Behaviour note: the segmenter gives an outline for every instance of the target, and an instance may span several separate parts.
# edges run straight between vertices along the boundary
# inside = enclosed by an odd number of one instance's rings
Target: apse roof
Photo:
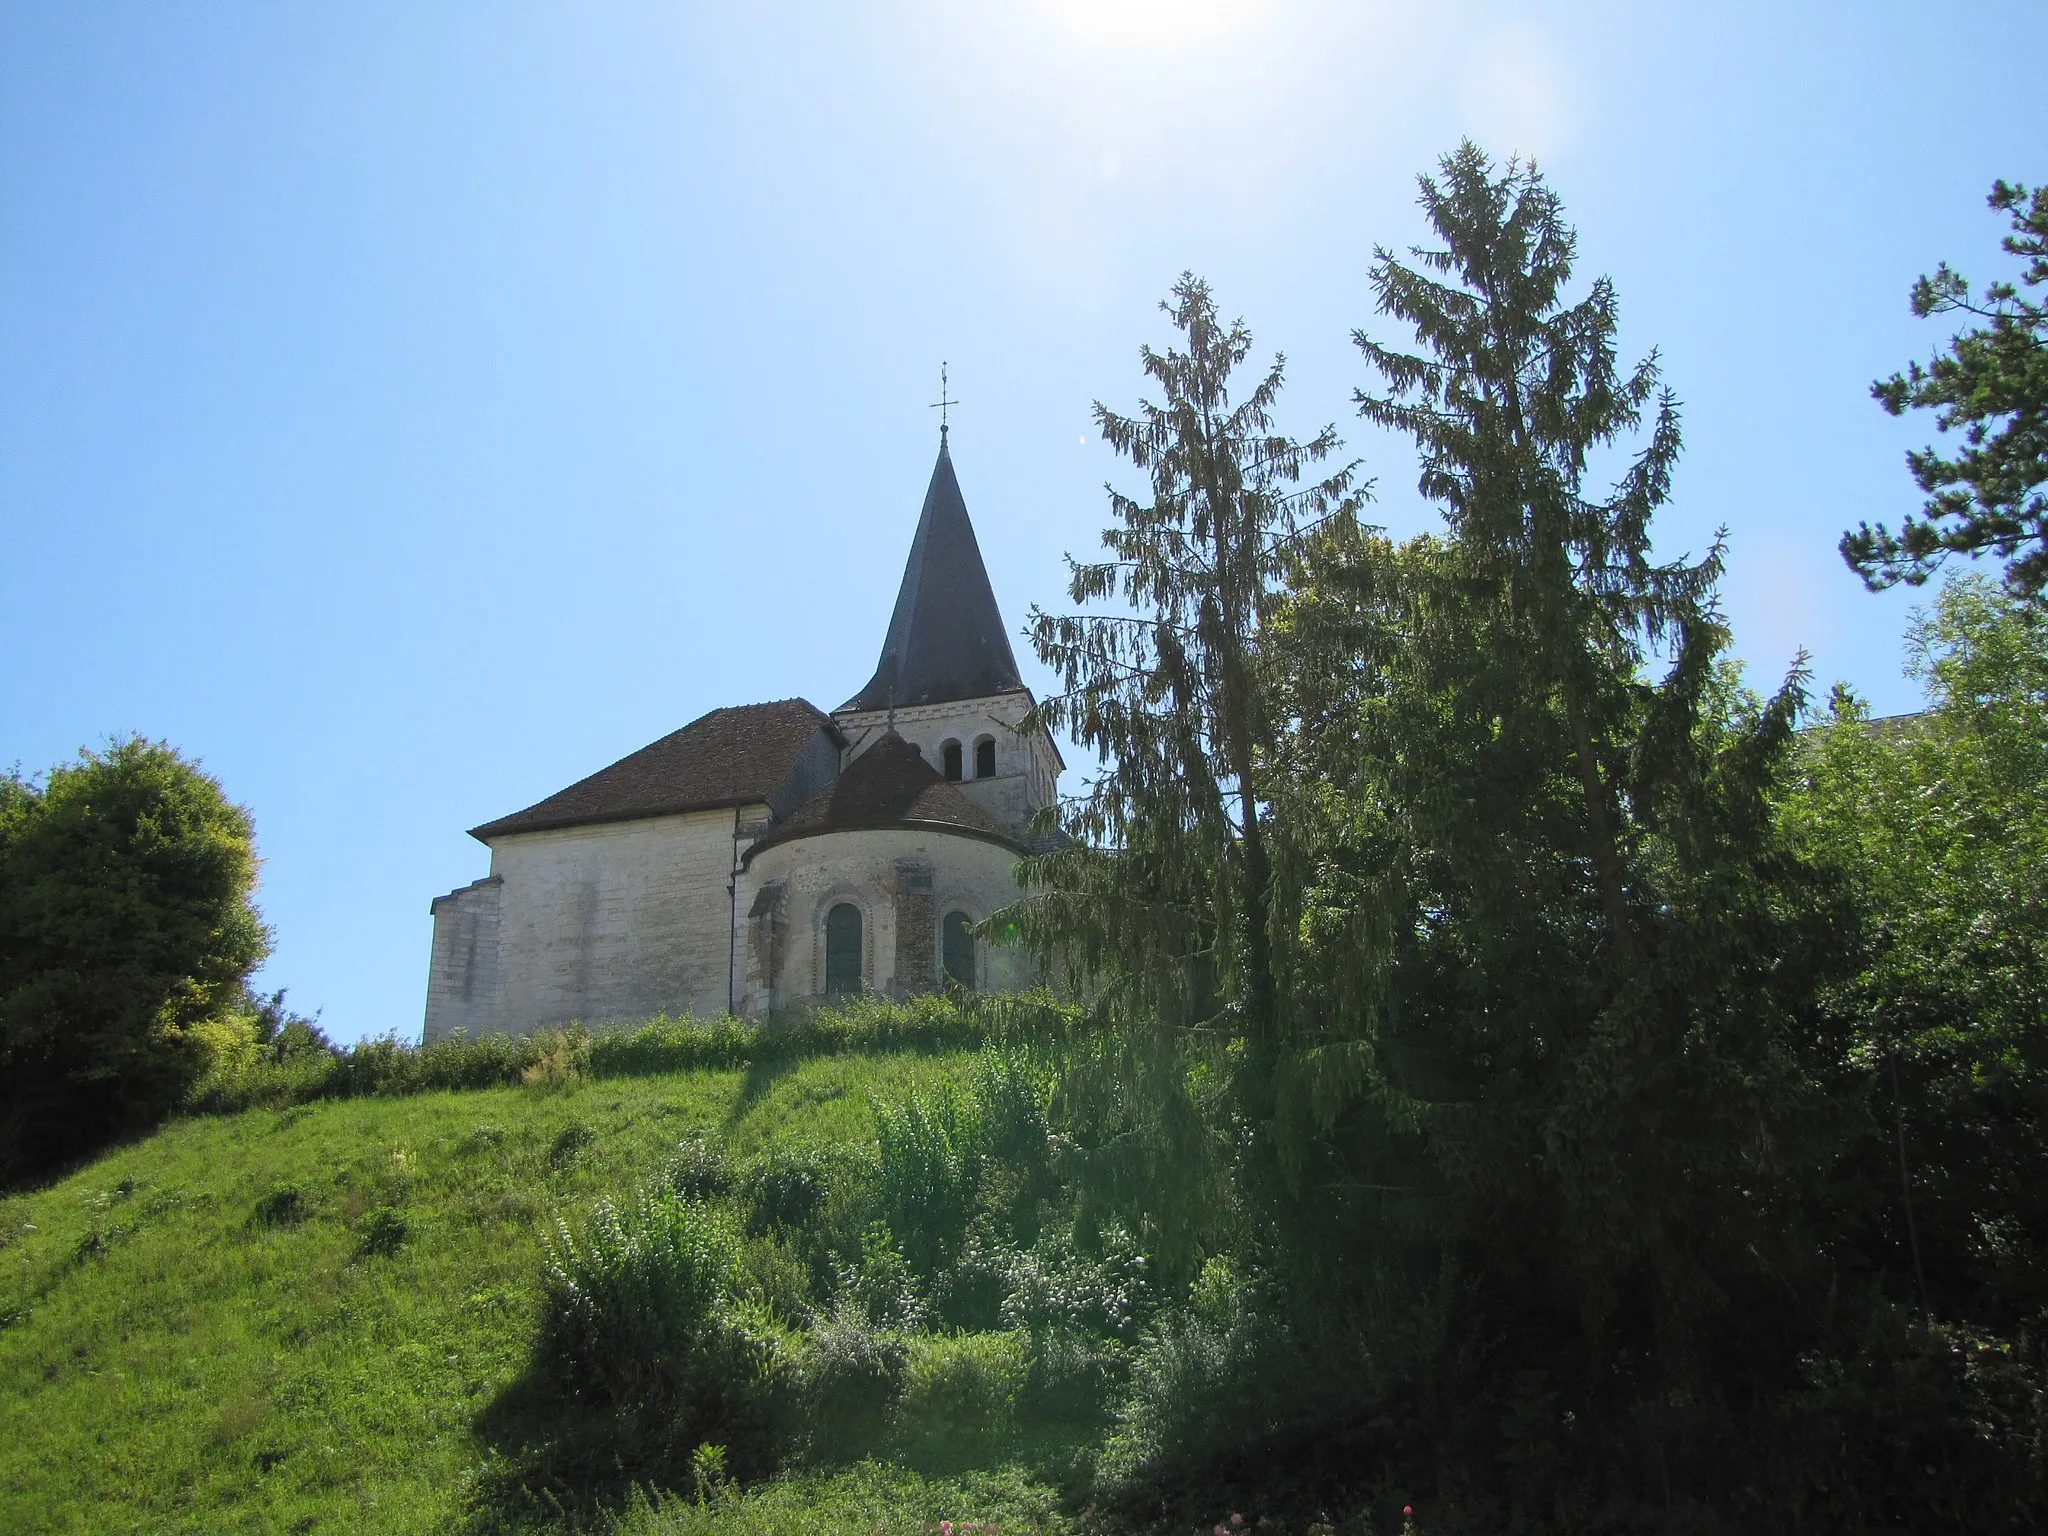
[[[791,699],[768,703],[720,708],[528,808],[472,829],[471,835],[487,842],[498,836],[765,802],[789,773],[815,733],[822,729],[840,739],[829,717],[805,700]]]
[[[748,850],[747,857],[777,843],[828,832],[900,828],[919,828],[988,839],[1022,851],[1022,845],[1002,823],[969,800],[955,785],[943,779],[914,746],[892,731],[844,768],[836,780],[782,820]]]
[[[878,667],[869,683],[841,708],[846,711],[881,710],[988,696],[1021,689],[1023,685],[942,433],[940,449],[924,502]]]

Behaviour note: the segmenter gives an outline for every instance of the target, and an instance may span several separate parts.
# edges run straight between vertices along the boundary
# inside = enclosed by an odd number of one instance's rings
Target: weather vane
[[[941,400],[931,403],[931,408],[942,409],[941,423],[942,436],[946,434],[948,427],[948,415],[947,408],[952,404],[962,403],[955,399],[949,398],[947,363],[942,360],[941,371]]]

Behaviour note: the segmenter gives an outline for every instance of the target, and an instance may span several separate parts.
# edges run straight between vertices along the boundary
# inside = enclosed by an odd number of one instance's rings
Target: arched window
[[[956,910],[947,913],[942,923],[942,956],[945,973],[953,981],[964,988],[973,989],[976,984],[975,950],[970,918],[966,913]]]
[[[833,906],[827,914],[825,926],[825,992],[835,994],[858,992],[863,988],[863,963],[862,913],[855,904],[842,902]]]
[[[957,741],[949,741],[943,744],[941,750],[944,778],[949,781],[959,782],[963,776],[963,764],[962,745]]]
[[[977,779],[994,777],[996,773],[996,744],[992,738],[983,738],[976,743],[975,752],[975,775]]]

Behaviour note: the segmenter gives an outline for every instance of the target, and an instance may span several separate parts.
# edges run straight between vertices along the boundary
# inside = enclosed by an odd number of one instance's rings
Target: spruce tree
[[[1353,1294],[1373,1358],[1458,1399],[1462,1418],[1444,1423],[1481,1467],[1501,1450],[1479,1426],[1525,1412],[1565,1439],[1565,1414],[1615,1432],[1657,1404],[1704,1401],[1730,1384],[1709,1342],[1722,1327],[1756,1328],[1754,1361],[1788,1372],[1799,1341],[1781,1327],[1785,1287],[1810,1284],[1812,1254],[1795,1240],[1801,1183],[1824,1154],[1810,1090],[1824,1031],[1816,994],[1837,943],[1820,893],[1774,829],[1770,799],[1803,697],[1798,668],[1768,701],[1747,695],[1723,659],[1728,637],[1715,600],[1721,547],[1693,560],[1660,557],[1651,536],[1681,449],[1678,410],[1652,356],[1630,367],[1618,361],[1618,299],[1606,280],[1573,287],[1576,240],[1556,195],[1530,166],[1495,167],[1468,143],[1420,183],[1436,242],[1407,261],[1381,249],[1370,273],[1380,310],[1414,332],[1413,348],[1356,337],[1381,385],[1357,396],[1361,413],[1415,442],[1421,492],[1443,510],[1445,532],[1401,546],[1343,531],[1309,542],[1274,618],[1273,668],[1284,679],[1288,857],[1301,891],[1302,973],[1348,974],[1369,995],[1312,1063],[1307,1152],[1332,1252],[1298,1283],[1333,1311],[1361,1287],[1419,1286],[1427,1329]],[[1514,1496],[1543,1502],[1585,1471],[1561,1453]]]

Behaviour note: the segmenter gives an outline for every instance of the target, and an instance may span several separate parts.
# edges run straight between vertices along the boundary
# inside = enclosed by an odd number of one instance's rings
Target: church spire
[[[943,426],[941,443],[877,669],[868,684],[842,707],[845,711],[886,710],[1015,692],[1023,686],[954,471]]]

